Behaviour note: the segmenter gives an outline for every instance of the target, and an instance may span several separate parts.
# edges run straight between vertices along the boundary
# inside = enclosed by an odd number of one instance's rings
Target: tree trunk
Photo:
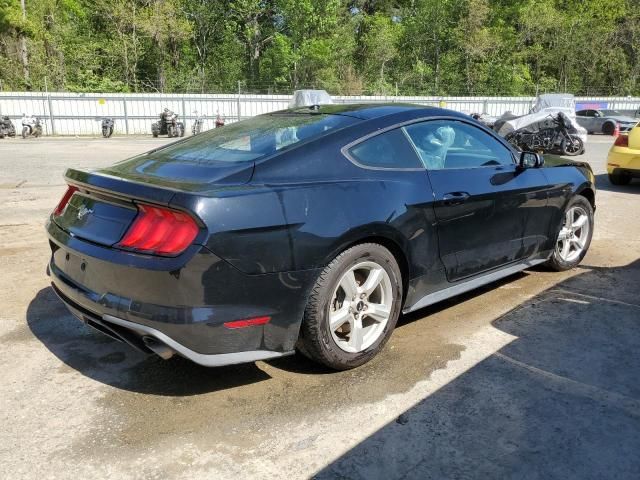
[[[28,55],[27,44],[27,40],[25,35],[22,30],[19,36],[19,52],[20,60],[22,64],[24,81],[27,87],[30,87],[30,73]],[[21,5],[22,17],[23,21],[26,21],[26,9],[25,0],[21,0]]]

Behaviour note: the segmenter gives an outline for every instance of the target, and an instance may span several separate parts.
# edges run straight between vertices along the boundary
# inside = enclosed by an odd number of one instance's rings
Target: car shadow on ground
[[[545,291],[494,321],[493,326],[516,337],[510,343],[431,395],[367,438],[317,474],[316,478],[382,479],[391,478],[437,479],[442,478],[572,478],[587,479],[640,477],[640,304],[636,290],[640,280],[640,259],[620,268],[582,267],[585,271]]]
[[[145,355],[124,344],[92,330],[73,317],[55,294],[50,286],[41,290],[29,304],[26,314],[28,327],[38,340],[58,358],[69,367],[99,382],[118,388],[135,392],[169,396],[187,396],[227,389],[258,382],[269,379],[269,375],[252,364],[237,365],[214,369],[203,367],[177,356],[167,362],[154,355]]]
[[[599,174],[595,176],[595,182],[597,190],[608,191],[620,193],[640,193],[640,179],[632,179],[628,185],[617,186],[612,184],[609,179],[607,174]]]
[[[145,355],[84,325],[70,314],[51,288],[47,287],[41,290],[29,304],[26,314],[28,327],[36,338],[50,351],[67,366],[94,380],[123,390],[167,396],[183,396],[203,394],[268,380],[271,376],[254,363],[216,368],[203,367],[176,355],[167,362],[154,355]],[[502,280],[409,314],[401,316],[396,327],[397,329],[485,293],[527,275],[521,272]],[[266,363],[277,369],[297,374],[316,375],[335,375],[336,371],[312,361],[300,354],[270,360]]]

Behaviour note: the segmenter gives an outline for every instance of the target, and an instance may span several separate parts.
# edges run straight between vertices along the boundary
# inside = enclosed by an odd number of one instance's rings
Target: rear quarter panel
[[[210,234],[207,248],[243,271],[251,274],[312,269],[326,265],[341,250],[363,239],[378,236],[391,240],[406,253],[412,275],[420,274],[421,270],[430,268],[439,261],[432,208],[433,194],[425,171],[368,170],[354,165],[339,150],[350,140],[337,136],[271,160],[263,165],[257,165],[252,182],[243,189],[211,192],[210,198],[203,198],[198,214],[207,224]]]

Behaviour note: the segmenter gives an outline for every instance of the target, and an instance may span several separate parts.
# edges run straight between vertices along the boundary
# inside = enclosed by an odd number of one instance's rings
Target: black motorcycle
[[[115,120],[112,118],[103,118],[101,124],[102,134],[104,138],[110,138],[112,135],[114,130]]]
[[[528,151],[558,153],[569,156],[579,155],[584,153],[584,145],[582,140],[575,133],[576,131],[569,119],[564,113],[560,112],[556,115],[550,115],[548,121],[540,122],[539,126],[530,125],[524,128],[516,130],[507,134],[505,138],[508,142],[521,151]]]
[[[0,117],[0,139],[7,137],[5,136],[11,137],[15,137],[16,133],[15,127],[8,116]]]
[[[176,114],[167,109],[165,109],[160,115],[160,120],[152,124],[152,134],[154,138],[158,137],[160,135],[166,135],[170,138],[175,137],[183,137],[185,134],[185,128],[183,122],[178,121],[178,114]]]
[[[34,117],[30,117],[25,120],[23,120],[22,125],[23,125],[22,132],[22,136],[24,140],[29,136],[33,136],[37,138],[42,135],[42,128],[39,117],[32,118]]]

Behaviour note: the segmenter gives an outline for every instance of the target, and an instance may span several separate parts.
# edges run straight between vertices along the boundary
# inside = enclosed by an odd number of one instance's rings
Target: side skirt
[[[541,259],[529,260],[512,265],[508,267],[485,274],[481,276],[426,295],[411,306],[403,309],[403,313],[408,313],[431,305],[491,283],[536,265],[546,262],[546,258]]]

